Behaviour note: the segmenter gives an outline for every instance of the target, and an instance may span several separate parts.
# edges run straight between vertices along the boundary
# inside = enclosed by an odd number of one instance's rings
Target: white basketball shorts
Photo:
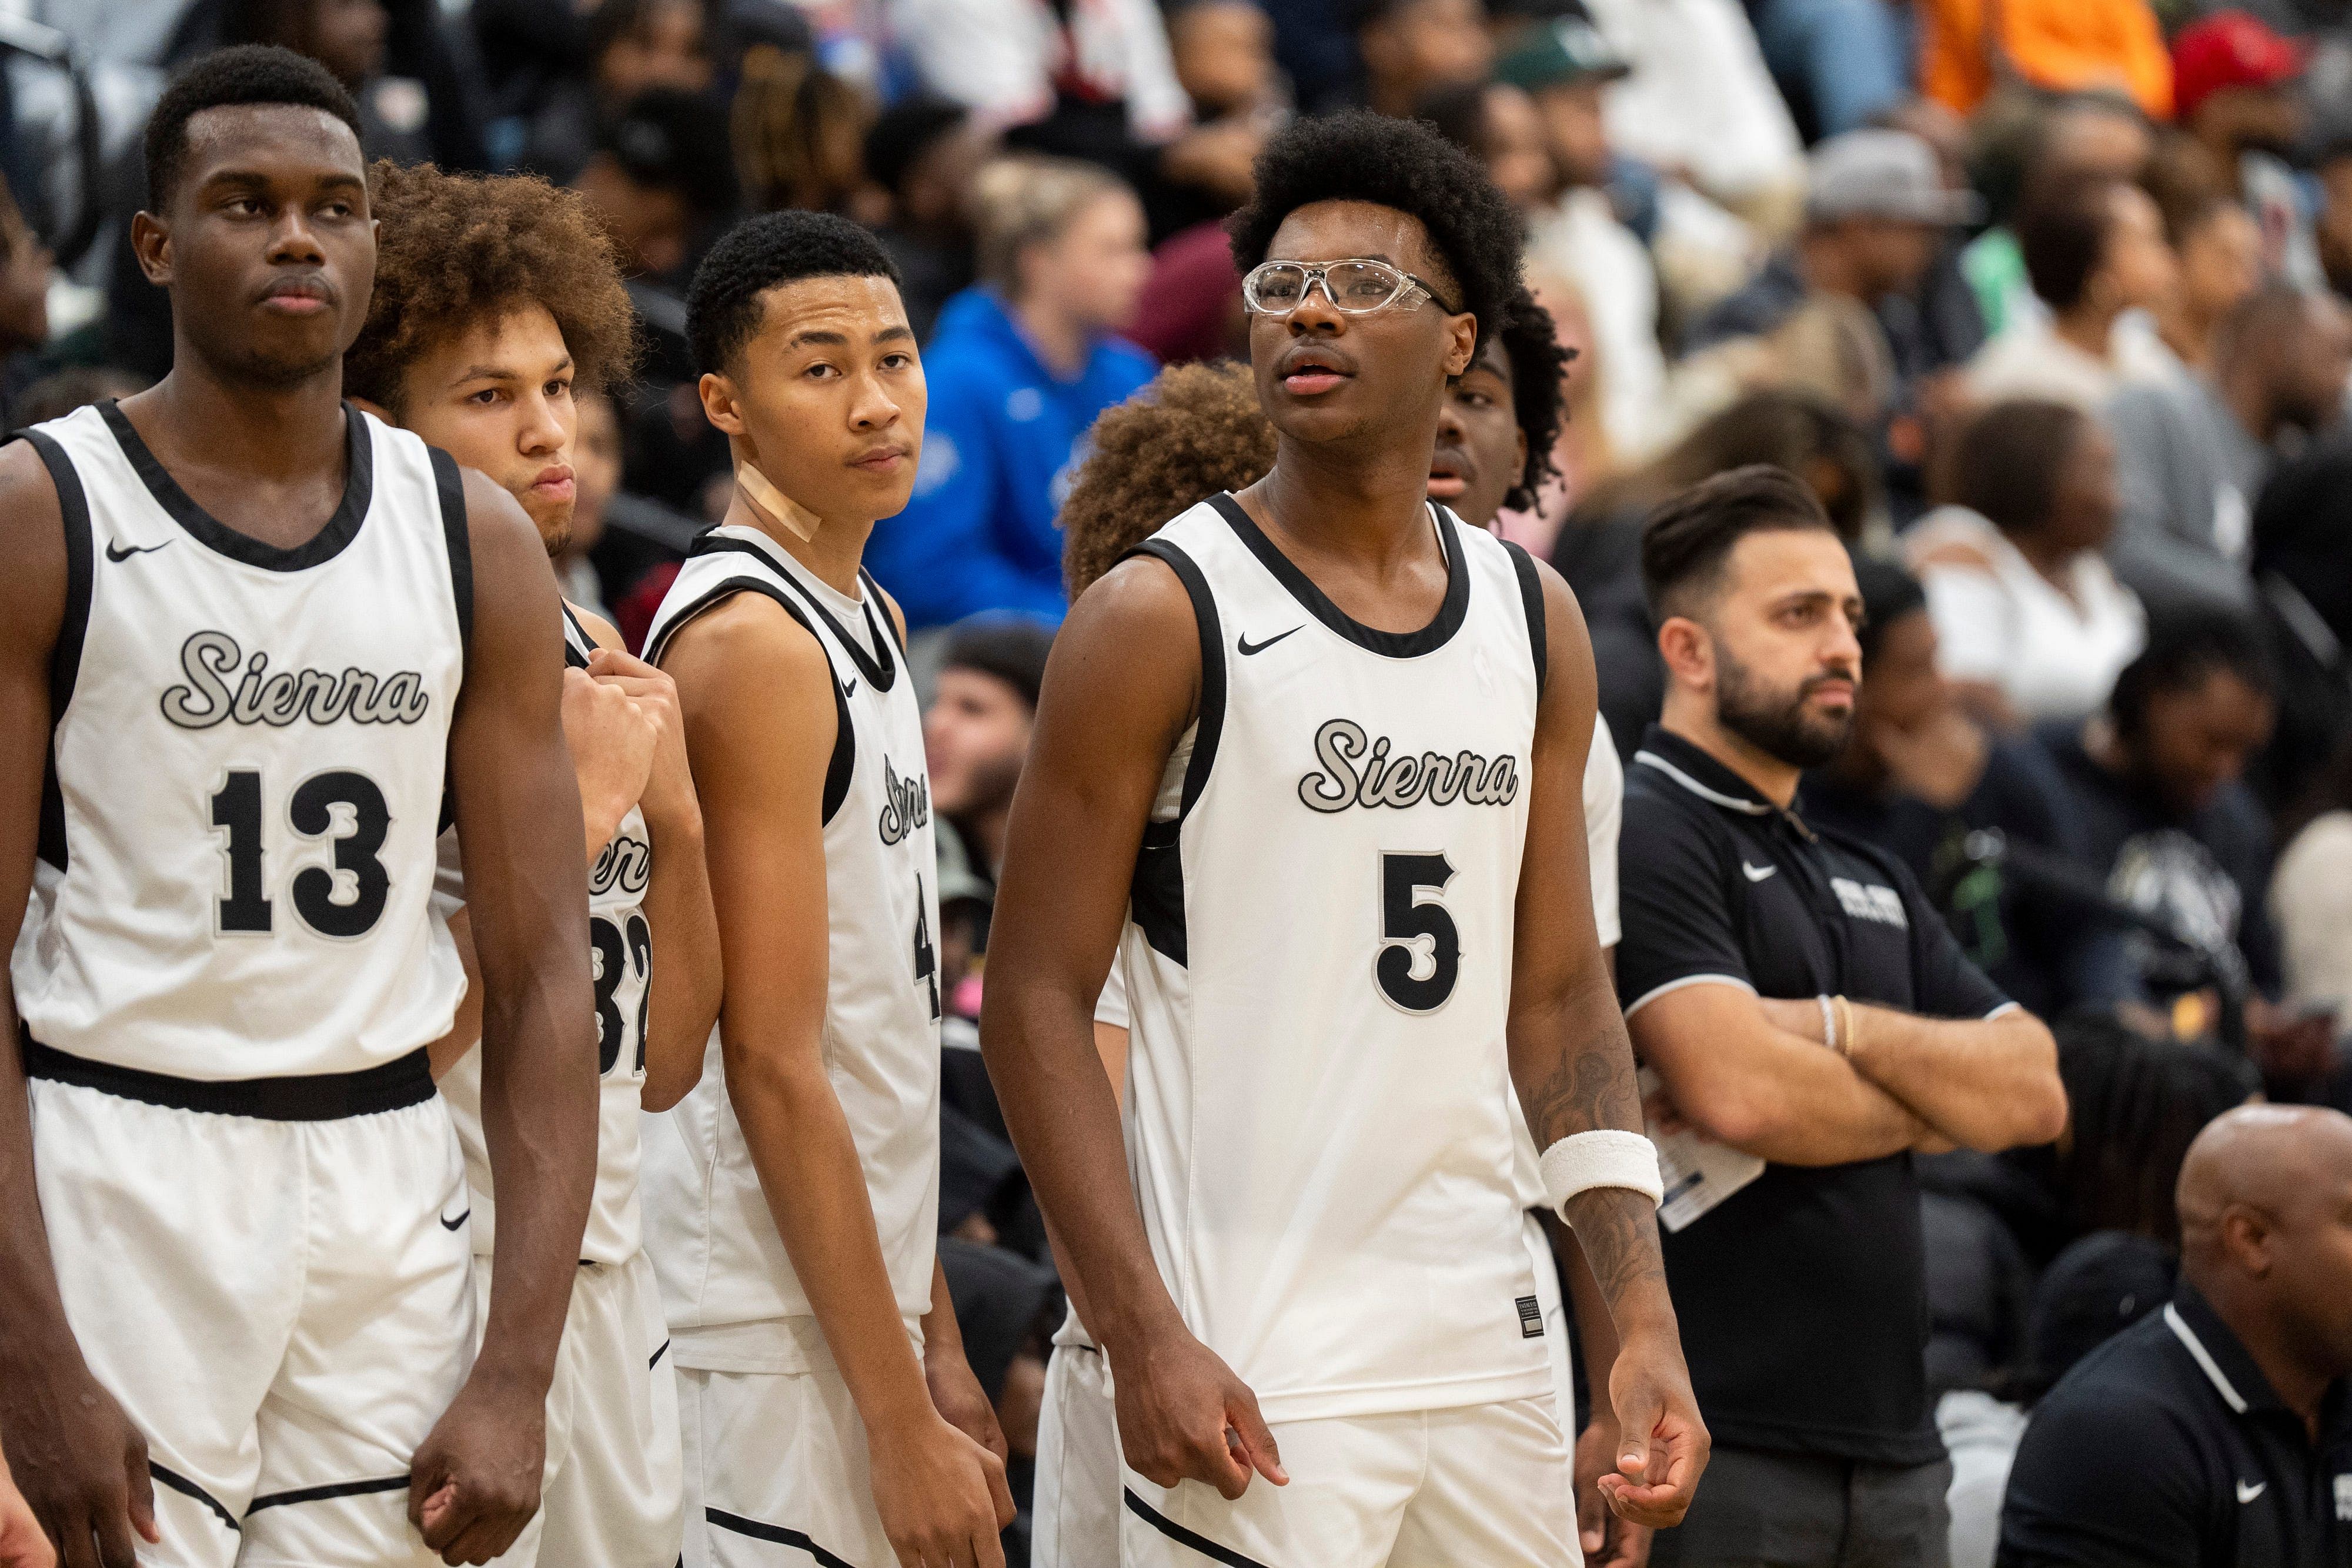
[[[578,1270],[548,1404],[546,1467],[541,1509],[508,1552],[494,1561],[502,1568],[675,1568],[682,1540],[682,1469],[677,1390],[656,1283],[649,1260],[641,1251],[623,1265],[583,1263]],[[486,1316],[491,1277],[491,1258],[475,1260],[480,1310]]]
[[[1089,1343],[1072,1343],[1066,1337],[1057,1341],[1048,1364],[1037,1432],[1033,1507],[1032,1568],[1107,1568],[1118,1563],[1121,1460],[1110,1372],[1106,1354]]]
[[[1427,1411],[1280,1423],[1271,1427],[1290,1482],[1280,1488],[1255,1476],[1241,1498],[1229,1502],[1205,1483],[1189,1480],[1165,1490],[1125,1470],[1120,1541],[1123,1568],[1199,1568],[1205,1562],[1254,1568],[1580,1568],[1568,1447],[1549,1396]]]
[[[37,1187],[67,1315],[89,1368],[146,1437],[163,1543],[139,1546],[139,1563],[173,1568],[425,1568],[438,1562],[407,1522],[408,1470],[414,1452],[456,1396],[472,1359],[475,1332],[467,1195],[459,1145],[422,1057],[356,1075],[194,1084],[33,1050],[29,1087]]]

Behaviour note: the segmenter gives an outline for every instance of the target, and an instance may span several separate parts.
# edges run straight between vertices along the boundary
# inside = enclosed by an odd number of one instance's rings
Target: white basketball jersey
[[[756,529],[729,525],[703,536],[667,595],[649,632],[646,656],[658,664],[673,635],[695,617],[740,592],[762,593],[814,634],[832,665],[838,727],[823,800],[829,938],[824,1046],[828,1070],[860,1155],[881,1248],[902,1315],[911,1320],[929,1311],[940,1174],[940,981],[933,943],[938,925],[936,868],[919,701],[876,583],[861,570],[861,596],[842,595]],[[772,1219],[728,1093],[717,1031],[697,1088],[649,1134],[643,1186],[652,1254],[683,1366],[721,1361],[720,1370],[775,1370],[794,1335],[774,1331],[778,1320],[808,1318],[813,1312]]]
[[[465,983],[453,944],[430,906],[448,732],[463,674],[472,597],[467,525],[458,470],[443,454],[348,405],[348,480],[340,509],[311,541],[283,550],[226,528],[189,498],[111,402],[85,408],[27,433],[58,484],[68,547],[68,607],[53,666],[53,730],[34,891],[11,966],[17,1007],[34,1040],[79,1058],[183,1078],[212,1081],[359,1071],[401,1058],[446,1031]]]
[[[1251,1385],[1271,1421],[1428,1409],[1539,1395],[1551,1385],[1514,1172],[1514,1103],[1505,1046],[1514,926],[1543,650],[1540,589],[1526,554],[1432,507],[1450,580],[1436,619],[1417,633],[1385,633],[1352,621],[1282,554],[1229,495],[1193,507],[1140,548],[1174,568],[1192,601],[1202,643],[1200,715],[1189,749],[1179,747],[1139,859],[1123,957],[1132,1018],[1126,1120],[1130,1165],[1157,1260],[1188,1325]]]
[[[579,1256],[587,1262],[625,1264],[641,1247],[638,1188],[642,1085],[644,1082],[652,938],[643,904],[651,868],[651,839],[640,810],[631,807],[590,872],[590,931],[600,1088],[597,1179]],[[481,1120],[480,1053],[478,1044],[440,1081],[463,1148],[472,1197],[471,1239],[476,1255],[489,1256],[495,1249],[495,1211],[489,1162]],[[464,904],[461,848],[454,827],[441,836],[437,883],[438,901],[445,909]],[[586,669],[594,645],[566,605],[563,613],[567,666]]]

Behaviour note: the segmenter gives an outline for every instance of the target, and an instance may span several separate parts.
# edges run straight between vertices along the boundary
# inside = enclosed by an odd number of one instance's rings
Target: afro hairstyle
[[[318,109],[349,126],[356,141],[360,135],[359,112],[350,93],[320,63],[286,48],[260,44],[221,48],[199,57],[164,90],[151,115],[143,139],[149,212],[163,212],[184,171],[188,151],[187,125],[196,115],[215,108],[285,105]]]
[[[1511,371],[1515,418],[1528,443],[1527,461],[1518,481],[1505,497],[1504,506],[1519,511],[1531,508],[1544,482],[1558,474],[1554,455],[1563,420],[1566,370],[1576,352],[1559,343],[1553,317],[1522,287],[1513,297],[1496,340]]]
[[[1480,343],[1507,322],[1511,298],[1521,290],[1522,223],[1479,162],[1427,124],[1349,110],[1331,116],[1294,120],[1270,139],[1255,162],[1254,199],[1228,221],[1234,260],[1244,276],[1264,262],[1280,225],[1297,208],[1327,201],[1358,201],[1398,210],[1420,221],[1457,295],[1449,304],[1476,317]]]
[[[1137,395],[1101,413],[1090,432],[1058,519],[1065,535],[1064,577],[1073,601],[1128,552],[1175,517],[1212,496],[1252,485],[1272,468],[1276,455],[1276,434],[1258,403],[1251,371],[1245,364],[1192,363],[1164,370]]]
[[[899,285],[899,270],[872,232],[831,214],[793,210],[767,214],[747,220],[719,239],[697,269],[688,290],[687,332],[698,368],[707,373],[721,373],[758,331],[761,319],[761,295],[770,288],[809,278],[831,277],[881,277]]]
[[[375,283],[364,328],[345,356],[344,385],[353,394],[399,413],[407,370],[429,350],[474,327],[535,302],[553,318],[574,363],[576,386],[604,392],[629,379],[637,355],[635,319],[613,239],[583,197],[532,175],[484,176],[446,172],[428,164],[404,168],[381,160],[370,170],[373,208],[381,223]]]

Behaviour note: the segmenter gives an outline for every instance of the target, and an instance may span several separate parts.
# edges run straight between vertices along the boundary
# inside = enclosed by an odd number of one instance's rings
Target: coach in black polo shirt
[[[1859,597],[1849,557],[1811,494],[1781,469],[1749,467],[1717,477],[1664,504],[1645,526],[1643,569],[1670,682],[1664,710],[1626,771],[1618,978],[1636,1050],[1663,1083],[1652,1109],[1754,1159],[1719,1163],[1702,1186],[1716,1205],[1692,1218],[1670,1173],[1664,1254],[1695,1387],[1716,1443],[1711,1467],[1684,1526],[1657,1535],[1656,1564],[1940,1565],[1947,1561],[1946,1461],[1927,1400],[1923,1355],[1927,1329],[1919,1197],[1911,1152],[1963,1145],[1989,1150],[2053,1139],[2064,1119],[2052,1037],[1971,966],[1895,856],[1806,825],[1794,798],[1801,771],[1826,761],[1844,740],[1860,678]]]
[[[2112,1339],[2069,1372],[2036,1409],[2010,1476],[1999,1561],[2002,1568],[2352,1568],[2352,1119],[2335,1110],[2251,1105],[2220,1116],[2191,1145],[2178,1182],[2182,1236],[2181,1283],[2171,1303]]]

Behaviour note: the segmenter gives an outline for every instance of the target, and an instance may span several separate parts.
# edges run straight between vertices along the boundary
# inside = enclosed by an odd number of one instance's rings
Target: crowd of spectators
[[[907,612],[930,706],[950,1019],[946,1228],[984,1256],[950,1258],[1002,1312],[970,1341],[1021,1449],[1055,1310],[1050,1255],[971,1044],[992,879],[1052,632],[1066,608],[1065,506],[1105,411],[1164,395],[1252,475],[1271,458],[1242,377],[1161,369],[1236,356],[1246,328],[1221,222],[1249,196],[1253,156],[1284,120],[1352,104],[1427,120],[1480,162],[1526,221],[1525,277],[1558,342],[1496,342],[1463,382],[1432,488],[1560,568],[1590,622],[1609,736],[1629,758],[1671,691],[1640,563],[1644,518],[1690,486],[1753,463],[1793,474],[1855,556],[1867,672],[1851,741],[1804,775],[1798,812],[1901,863],[1970,959],[2056,1030],[2073,1116],[2056,1145],[1997,1155],[1923,1155],[1932,1389],[1953,1460],[1954,1561],[1986,1564],[2024,1410],[2087,1345],[2083,1315],[2130,1318],[2164,1299],[2182,1231],[2173,1182],[2197,1129],[2248,1096],[2352,1107],[2352,9],[2319,0],[19,0],[0,21],[0,400],[13,426],[140,388],[170,363],[169,309],[130,256],[144,114],[173,68],[222,42],[273,41],[315,57],[355,92],[372,156],[539,174],[583,193],[620,245],[646,351],[642,375],[615,400],[583,399],[578,523],[560,568],[570,596],[639,636],[688,542],[725,507],[728,453],[696,401],[681,291],[708,243],[750,211],[824,207],[874,227],[901,268],[930,389],[915,502],[877,534],[867,559]],[[1104,444],[1146,488],[1178,435],[1111,423]],[[1501,409],[1517,465],[1478,455],[1478,422]],[[2208,1235],[2204,1277],[2229,1272]]]

